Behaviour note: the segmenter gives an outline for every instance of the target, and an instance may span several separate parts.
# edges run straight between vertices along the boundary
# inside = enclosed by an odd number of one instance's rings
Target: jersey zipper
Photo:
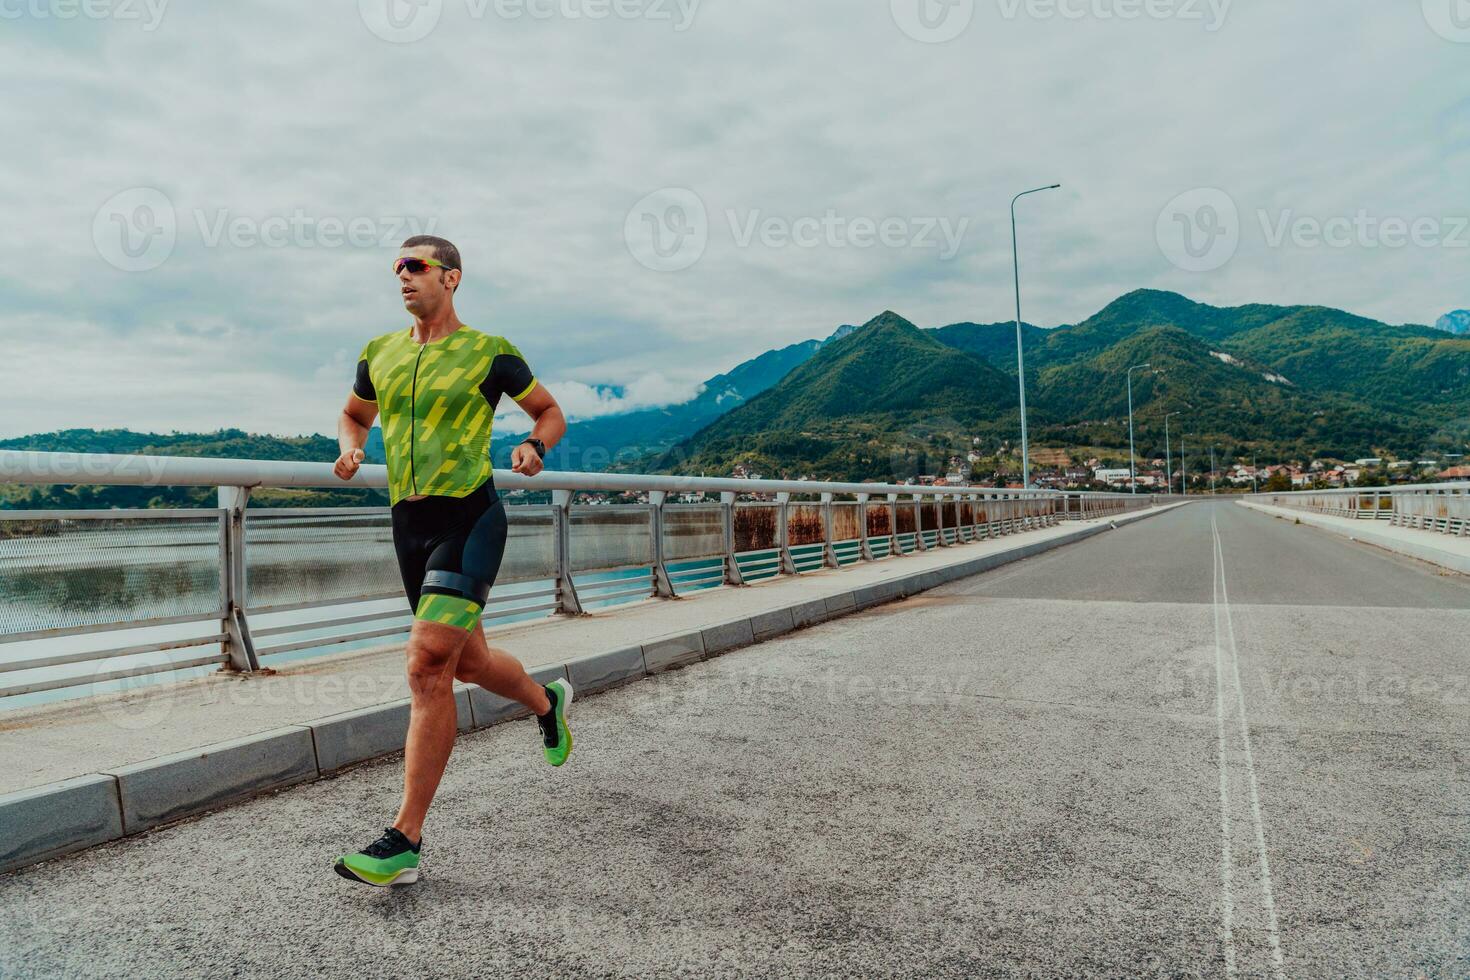
[[[411,385],[411,408],[410,415],[411,423],[410,446],[410,461],[411,481],[414,496],[419,494],[416,481],[416,468],[414,458],[416,454],[416,390],[418,370],[423,351],[423,345],[420,345],[419,350],[416,356],[413,378]]]

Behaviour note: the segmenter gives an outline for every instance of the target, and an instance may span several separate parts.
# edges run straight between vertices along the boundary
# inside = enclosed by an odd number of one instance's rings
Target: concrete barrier
[[[121,804],[124,833],[132,834],[257,793],[316,778],[319,774],[311,729],[304,726],[288,727],[120,768],[104,774],[116,778]]]
[[[651,674],[696,662],[704,658],[705,654],[702,631],[696,631],[656,639],[642,646],[646,672]]]
[[[613,688],[644,677],[647,672],[644,661],[643,647],[637,646],[576,659],[566,664],[567,675],[574,688],[575,695],[579,696]]]
[[[312,732],[315,745],[317,769],[323,774],[400,750],[405,743],[410,714],[411,699],[404,699],[397,702],[360,709],[305,723]],[[459,730],[462,734],[473,729],[473,718],[468,687],[455,690]]]
[[[755,640],[754,628],[751,619],[747,617],[707,627],[701,630],[705,655],[712,656],[753,644]]]
[[[123,835],[123,823],[116,778],[103,775],[88,775],[0,796],[0,873],[115,839]]]

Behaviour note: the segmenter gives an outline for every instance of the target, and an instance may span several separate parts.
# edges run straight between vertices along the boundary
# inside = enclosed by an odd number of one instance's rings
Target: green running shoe
[[[411,844],[403,833],[389,826],[380,839],[359,853],[337,857],[334,866],[336,873],[345,878],[378,887],[410,884],[417,881],[421,844]]]
[[[569,681],[558,678],[545,687],[552,708],[545,714],[537,716],[537,722],[541,729],[544,744],[543,753],[547,762],[553,766],[560,766],[565,763],[572,749],[573,743],[572,735],[566,720],[567,712],[574,696],[573,688]]]

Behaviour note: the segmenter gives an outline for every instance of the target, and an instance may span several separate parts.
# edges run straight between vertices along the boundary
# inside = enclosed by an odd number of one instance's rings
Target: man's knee
[[[452,686],[460,654],[466,635],[462,631],[443,629],[421,634],[416,630],[409,645],[407,669],[408,680],[411,693],[415,695],[435,694]]]

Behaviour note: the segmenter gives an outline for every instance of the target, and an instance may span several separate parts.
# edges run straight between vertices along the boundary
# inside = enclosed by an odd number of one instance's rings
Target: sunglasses
[[[407,257],[399,257],[394,261],[393,270],[395,275],[400,274],[406,269],[410,274],[416,275],[424,272],[431,268],[442,268],[446,269],[453,268],[435,259],[429,258]]]

